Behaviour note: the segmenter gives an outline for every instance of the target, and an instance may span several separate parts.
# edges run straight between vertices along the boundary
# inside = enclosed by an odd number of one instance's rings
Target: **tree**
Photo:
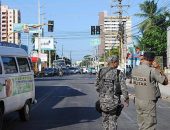
[[[80,64],[80,66],[84,66],[89,67],[91,65],[92,57],[91,55],[86,55],[82,58],[84,58]]]
[[[63,57],[63,58],[65,61],[66,65],[71,65],[71,60],[66,57]]]
[[[157,4],[154,0],[150,1],[151,0],[146,0],[144,3],[140,4],[140,9],[143,12],[135,15],[137,16],[145,18],[143,22],[139,25],[139,30],[141,31],[142,35],[140,39],[140,45],[138,45],[146,51],[153,51],[157,54],[155,55],[163,56],[164,58],[164,63],[165,63],[166,57],[166,53],[167,43],[166,39],[167,35],[167,27],[170,26],[170,13],[167,9],[167,7],[162,7],[158,9]],[[165,66],[165,64],[163,65]]]
[[[158,55],[163,55],[163,54],[165,51],[167,46],[166,43],[166,38],[167,36],[166,31],[162,30],[160,27],[156,26],[151,28],[149,29],[151,30],[147,30],[144,34],[141,40],[141,42],[140,46],[142,46],[143,47],[145,51],[153,51]]]
[[[134,14],[139,17],[144,18],[144,20],[139,26],[139,28],[142,34],[145,32],[143,31],[145,31],[151,27],[157,25],[158,15],[163,15],[166,11],[167,7],[162,7],[158,9],[157,1],[156,3],[155,0],[149,1],[151,0],[145,0],[147,1],[143,1],[145,2],[139,5],[139,6],[142,12],[143,13]]]
[[[38,37],[38,33],[33,33],[31,40],[32,43],[35,43],[35,38]]]
[[[102,55],[100,59],[101,62],[104,62],[104,60],[108,59],[109,56],[115,55],[119,55],[119,49],[117,48],[113,48],[109,50],[105,52],[106,53]]]

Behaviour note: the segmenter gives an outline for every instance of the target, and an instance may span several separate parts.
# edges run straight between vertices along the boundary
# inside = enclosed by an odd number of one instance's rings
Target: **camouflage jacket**
[[[116,99],[118,98],[115,93],[116,86],[119,85],[120,85],[121,91],[124,98],[124,99],[128,99],[129,98],[128,95],[128,88],[127,88],[125,76],[123,72],[120,72],[119,76],[119,80],[117,82],[116,78],[117,79],[117,70],[119,69],[109,68],[111,67],[107,67],[100,69],[98,75],[97,73],[96,82],[96,90],[99,94],[99,98],[103,98],[108,97],[113,99],[116,98]],[[103,75],[105,76],[102,76]]]

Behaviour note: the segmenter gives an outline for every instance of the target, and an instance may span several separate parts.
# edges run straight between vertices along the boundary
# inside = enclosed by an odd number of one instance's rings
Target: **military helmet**
[[[114,56],[108,57],[107,62],[108,63],[115,62],[119,62],[119,57],[116,55],[112,55]]]

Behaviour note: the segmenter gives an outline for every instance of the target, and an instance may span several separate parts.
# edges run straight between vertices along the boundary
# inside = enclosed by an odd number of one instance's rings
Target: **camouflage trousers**
[[[141,100],[136,98],[135,102],[137,115],[137,119],[139,128],[139,130],[156,130],[156,126],[157,122],[156,117],[156,102],[151,100],[145,101],[146,100]]]
[[[105,130],[117,130],[117,118],[119,118],[115,115],[113,115],[107,114],[102,112],[102,125],[104,129]]]

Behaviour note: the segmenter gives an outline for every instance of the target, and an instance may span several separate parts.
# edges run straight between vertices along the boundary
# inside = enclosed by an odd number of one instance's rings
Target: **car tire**
[[[19,110],[19,116],[22,121],[28,121],[30,118],[30,113],[31,105],[29,100],[28,99],[22,109]]]
[[[0,130],[2,130],[3,123],[3,119],[4,115],[1,107],[0,109]]]

